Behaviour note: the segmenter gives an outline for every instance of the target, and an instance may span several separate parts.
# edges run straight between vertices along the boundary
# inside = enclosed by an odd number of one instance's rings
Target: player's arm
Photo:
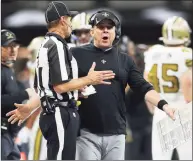
[[[143,75],[144,79],[148,82],[149,82],[148,77],[149,72],[148,69],[148,65],[147,58],[148,60],[147,55],[149,53],[144,53],[145,57],[144,61],[145,63],[145,67]],[[154,114],[154,105],[147,101],[145,101],[147,107],[149,112],[152,114]]]
[[[192,101],[192,68],[189,68],[191,69],[187,69],[189,70],[185,72],[180,79],[182,91],[183,94],[186,102],[188,103]]]
[[[149,112],[152,114],[154,114],[154,106],[153,108],[154,105],[147,101],[145,101],[147,107]],[[145,80],[148,82],[149,82],[148,79],[148,73],[145,69],[143,75]]]

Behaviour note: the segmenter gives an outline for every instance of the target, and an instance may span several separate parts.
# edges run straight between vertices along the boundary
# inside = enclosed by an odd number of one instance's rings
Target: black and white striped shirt
[[[60,94],[54,91],[53,86],[56,85],[70,81],[72,79],[78,78],[78,70],[77,63],[75,59],[69,51],[68,48],[66,41],[60,36],[54,33],[47,33],[43,42],[39,50],[39,51],[36,62],[36,72],[34,84],[34,87],[37,88],[39,96],[42,97],[46,95],[50,98],[55,98],[61,101],[67,101],[72,98],[76,99],[77,101],[78,95],[78,91],[69,92]]]

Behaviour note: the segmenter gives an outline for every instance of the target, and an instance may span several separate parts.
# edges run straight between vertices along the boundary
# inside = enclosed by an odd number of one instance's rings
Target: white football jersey
[[[180,84],[180,80],[179,80],[182,74],[187,70],[190,65],[191,67],[192,59],[192,49],[185,47],[169,47],[161,45],[153,45],[149,50],[144,53],[145,59],[145,72],[148,73],[148,81],[153,85],[155,90],[160,93],[163,98],[169,102],[184,101],[183,95],[181,91]]]
[[[28,160],[46,160],[47,158],[47,142],[44,138],[39,127],[39,118],[40,114],[39,113],[35,120],[32,128],[31,131],[29,143],[29,149]]]

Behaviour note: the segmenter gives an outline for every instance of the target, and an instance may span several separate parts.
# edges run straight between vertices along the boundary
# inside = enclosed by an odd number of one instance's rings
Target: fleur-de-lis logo
[[[9,39],[14,38],[13,34],[8,32],[5,33],[7,34],[5,34],[8,40]]]
[[[103,16],[108,17],[109,15],[109,14],[105,12],[105,13],[102,14]]]
[[[106,63],[106,60],[105,61],[104,59],[100,61],[104,64]]]

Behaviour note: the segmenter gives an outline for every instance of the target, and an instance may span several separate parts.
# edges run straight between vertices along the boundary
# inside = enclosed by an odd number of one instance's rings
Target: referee
[[[90,69],[87,76],[78,79],[78,70],[77,63],[75,59],[68,50],[67,43],[64,39],[69,37],[72,31],[71,26],[71,16],[75,15],[78,12],[69,11],[67,7],[64,3],[57,1],[49,3],[49,4],[45,14],[48,30],[49,31],[46,35],[44,40],[41,46],[37,57],[37,61],[35,82],[35,88],[37,88],[39,95],[41,99],[41,105],[43,110],[40,116],[40,120],[39,124],[43,135],[47,141],[47,155],[48,160],[75,160],[76,144],[76,140],[77,134],[79,127],[79,116],[77,112],[77,107],[76,107],[78,95],[77,89],[80,89],[90,84],[110,84],[110,82],[106,82],[103,80],[114,78],[114,73],[111,71],[94,71],[95,62]]]

